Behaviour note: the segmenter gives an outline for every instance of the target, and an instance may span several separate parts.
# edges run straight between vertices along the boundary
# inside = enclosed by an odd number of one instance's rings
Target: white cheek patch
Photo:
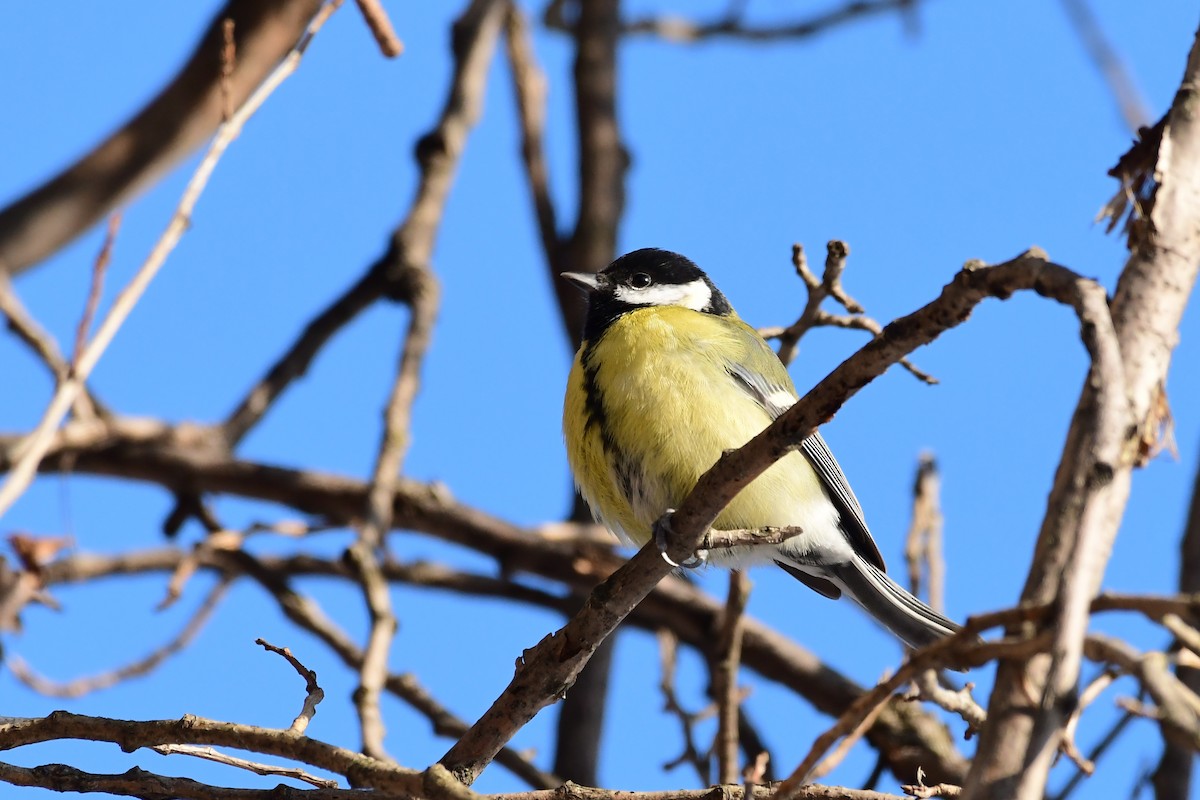
[[[713,292],[703,279],[698,279],[686,284],[673,284],[653,285],[645,289],[637,289],[623,285],[616,287],[615,296],[619,301],[632,305],[664,306],[671,305],[685,307],[695,311],[701,311],[710,305]]]

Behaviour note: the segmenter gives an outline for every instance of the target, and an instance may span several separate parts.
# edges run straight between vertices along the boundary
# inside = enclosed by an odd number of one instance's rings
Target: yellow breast
[[[564,429],[569,460],[580,490],[599,519],[619,535],[639,545],[650,539],[652,525],[667,509],[679,506],[698,480],[725,450],[741,446],[770,423],[768,412],[727,373],[726,360],[744,355],[746,337],[738,321],[665,305],[632,311],[615,321],[595,343],[586,343],[577,355],[569,379],[564,412]],[[801,455],[791,453],[744,489],[716,521],[718,529],[804,524],[807,511],[824,495],[818,479]]]

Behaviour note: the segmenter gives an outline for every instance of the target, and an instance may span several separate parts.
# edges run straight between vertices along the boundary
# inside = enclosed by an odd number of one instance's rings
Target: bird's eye
[[[645,273],[635,273],[629,280],[629,285],[636,289],[644,289],[650,286],[653,282],[651,277]]]

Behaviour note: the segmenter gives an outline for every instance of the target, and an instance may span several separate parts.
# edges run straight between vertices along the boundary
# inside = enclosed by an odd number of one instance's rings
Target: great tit
[[[582,344],[573,362],[565,397],[563,426],[568,457],[578,488],[597,520],[629,544],[642,545],[652,537],[655,523],[667,510],[678,507],[701,477],[726,450],[742,446],[799,399],[787,370],[764,339],[740,319],[724,295],[695,263],[677,253],[643,248],[620,257],[600,273],[562,273],[587,293],[588,306]],[[715,520],[716,531],[796,526],[803,532],[781,543],[714,551],[709,560],[734,568],[772,561],[812,590],[834,600],[847,595],[907,645],[918,648],[960,629],[886,576],[884,560],[867,527],[860,504],[821,435],[813,434],[742,490]]]

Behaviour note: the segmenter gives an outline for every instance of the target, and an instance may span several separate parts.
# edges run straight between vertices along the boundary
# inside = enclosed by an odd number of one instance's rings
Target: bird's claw
[[[695,569],[705,564],[708,556],[708,550],[701,548],[683,561],[677,562],[670,557],[668,553],[669,542],[671,534],[671,518],[674,513],[675,509],[667,509],[663,516],[659,518],[654,525],[654,532],[655,542],[663,559],[671,566],[676,568]]]

